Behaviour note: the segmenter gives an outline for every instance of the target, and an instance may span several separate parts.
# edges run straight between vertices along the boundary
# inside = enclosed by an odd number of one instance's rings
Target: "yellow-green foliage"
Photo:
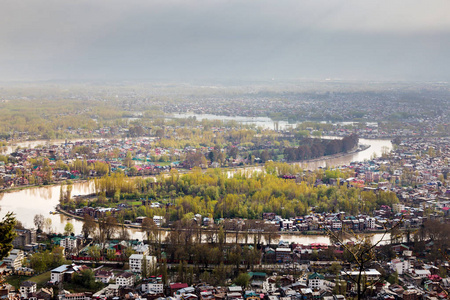
[[[117,189],[122,193],[139,193],[139,197],[155,199],[163,203],[167,202],[173,204],[166,209],[158,209],[158,214],[168,214],[171,220],[181,220],[186,214],[193,215],[197,214],[217,218],[243,218],[256,219],[261,218],[263,212],[273,212],[285,218],[304,215],[309,213],[311,208],[315,207],[316,212],[335,212],[344,211],[351,214],[365,213],[370,214],[375,209],[384,204],[391,205],[399,201],[393,192],[382,192],[376,193],[342,185],[333,185],[315,184],[317,179],[323,179],[329,176],[342,176],[349,177],[343,172],[329,172],[321,170],[300,175],[297,179],[284,179],[279,177],[276,170],[280,169],[294,171],[299,171],[298,167],[273,163],[267,165],[267,172],[255,172],[249,175],[242,173],[237,173],[230,177],[222,170],[216,169],[203,172],[199,169],[194,169],[192,173],[181,175],[175,172],[165,177],[161,176],[158,180],[158,185],[150,186],[150,179],[128,179],[122,175],[116,174],[96,180],[96,190],[112,195]],[[134,208],[133,215],[155,215],[155,211],[147,207]]]

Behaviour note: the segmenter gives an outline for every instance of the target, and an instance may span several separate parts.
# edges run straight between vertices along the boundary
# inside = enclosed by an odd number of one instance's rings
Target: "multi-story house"
[[[22,266],[22,262],[24,258],[24,252],[21,250],[17,249],[13,249],[12,251],[11,249],[9,256],[4,259],[4,261],[10,269],[16,270]]]
[[[134,284],[134,276],[133,274],[128,272],[126,272],[119,274],[116,278],[116,284],[120,286],[127,287],[132,287]]]
[[[141,274],[143,269],[144,263],[143,261],[145,256],[147,268],[148,271],[156,262],[156,257],[154,256],[146,256],[142,254],[132,254],[129,258],[129,263],[130,269],[132,272]]]
[[[23,299],[27,299],[29,298],[28,295],[32,293],[35,293],[37,289],[37,284],[34,282],[29,281],[25,281],[21,283],[19,291],[20,291],[20,294]]]
[[[76,237],[68,236],[60,240],[60,246],[65,248],[66,250],[70,252],[77,249],[77,239]]]
[[[325,281],[324,276],[315,272],[309,276],[308,277],[308,287],[312,288],[313,289],[321,289],[325,284],[324,285]]]
[[[21,248],[25,247],[25,245],[33,243],[37,242],[36,241],[36,231],[32,229],[16,229],[16,233],[17,235],[13,241],[13,246],[16,248]]]
[[[162,283],[154,282],[149,282],[147,283],[143,283],[141,287],[142,291],[145,292],[151,292],[159,294],[164,292],[164,287]]]

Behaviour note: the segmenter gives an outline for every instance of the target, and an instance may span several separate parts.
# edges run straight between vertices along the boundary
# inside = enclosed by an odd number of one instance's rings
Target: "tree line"
[[[167,221],[175,221],[193,217],[197,214],[213,219],[228,218],[261,219],[264,212],[273,212],[285,218],[307,215],[313,207],[316,212],[335,212],[344,211],[352,215],[361,213],[370,214],[382,205],[391,205],[399,201],[394,193],[382,191],[377,192],[365,191],[345,184],[329,185],[316,183],[327,182],[332,178],[347,178],[353,175],[350,171],[344,172],[337,170],[319,170],[312,172],[304,172],[298,167],[276,162],[267,162],[265,171],[248,174],[240,171],[231,176],[226,172],[220,169],[209,169],[205,172],[195,168],[191,173],[182,175],[173,169],[168,176],[158,176],[156,182],[151,178],[129,178],[120,173],[105,176],[95,181],[96,199],[90,199],[90,206],[113,207],[120,203],[134,203],[120,210],[121,217],[127,220],[134,220],[139,216],[152,217],[156,215],[165,216]],[[76,199],[67,201],[65,197],[61,204],[74,208],[82,208],[87,202]],[[157,201],[160,207],[151,207],[147,204]],[[293,174],[289,172],[296,172],[288,179],[282,178],[282,175]],[[135,201],[139,203],[145,200],[145,205],[136,205]]]

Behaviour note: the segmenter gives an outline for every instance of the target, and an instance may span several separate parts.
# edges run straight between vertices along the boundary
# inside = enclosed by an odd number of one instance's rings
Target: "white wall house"
[[[142,254],[132,254],[129,258],[129,263],[130,269],[132,272],[141,274],[143,269],[143,265],[144,255]],[[147,263],[147,270],[148,272],[151,268],[156,262],[156,257],[154,256],[145,256]]]
[[[70,237],[66,237],[60,240],[60,246],[65,248],[66,250],[71,251],[76,249],[77,247],[77,239],[74,237],[68,236]]]
[[[312,289],[320,289],[325,286],[325,280],[323,275],[316,273],[314,273],[309,276],[308,277],[308,287],[310,287]]]
[[[408,260],[400,259],[395,259],[391,261],[391,270],[395,271],[400,275],[405,274],[408,270],[410,268],[410,264]]]
[[[25,281],[21,283],[20,288],[20,294],[22,298],[27,299],[28,299],[28,294],[33,293],[35,293],[37,289],[37,284],[34,282],[29,281]]]
[[[116,284],[120,286],[131,287],[134,285],[134,276],[133,274],[128,272],[124,272],[116,277]]]
[[[162,283],[143,283],[142,286],[142,291],[145,292],[163,293],[164,289],[164,287]]]
[[[22,266],[22,262],[24,258],[24,253],[22,250],[16,249],[12,249],[14,250],[11,250],[8,256],[4,260],[8,267],[14,270],[21,267]]]

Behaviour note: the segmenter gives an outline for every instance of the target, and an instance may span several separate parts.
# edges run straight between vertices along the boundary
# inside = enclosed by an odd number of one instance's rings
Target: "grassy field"
[[[31,281],[37,283],[37,286],[40,287],[44,286],[50,279],[51,273],[50,271],[31,277],[30,276],[16,275],[12,275],[7,277],[6,280],[8,283],[12,285],[17,289],[19,288],[21,283],[25,281]]]
[[[44,285],[50,280],[51,273],[52,272],[48,271],[47,272],[40,274],[30,278],[29,280],[37,283],[38,287],[40,287]]]

